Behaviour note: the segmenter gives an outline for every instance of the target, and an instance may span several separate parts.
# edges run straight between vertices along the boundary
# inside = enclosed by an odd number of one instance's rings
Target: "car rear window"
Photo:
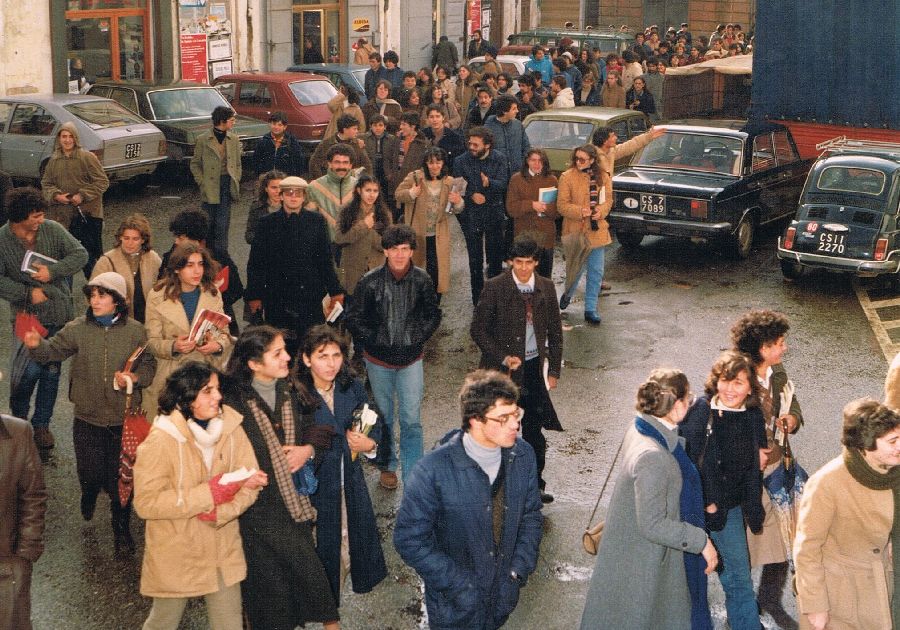
[[[653,140],[632,159],[632,165],[648,166],[736,175],[740,174],[742,141],[735,137],[672,132],[667,133]]]
[[[329,80],[311,80],[291,83],[290,86],[291,91],[300,104],[306,106],[325,104],[338,92]]]
[[[225,106],[230,107],[230,105],[215,87],[207,88],[192,88],[161,90],[148,93],[148,98],[156,120],[172,120],[192,118],[209,118],[216,106]]]
[[[66,110],[83,121],[92,129],[110,128],[144,123],[144,120],[115,101],[90,101],[71,104],[63,106]]]
[[[572,149],[589,143],[594,124],[587,122],[581,122],[554,120],[531,120],[525,129],[531,146],[543,148],[566,149]]]
[[[823,169],[817,181],[817,188],[822,191],[846,192],[880,196],[884,189],[886,178],[883,172],[872,169],[841,166],[834,166]]]

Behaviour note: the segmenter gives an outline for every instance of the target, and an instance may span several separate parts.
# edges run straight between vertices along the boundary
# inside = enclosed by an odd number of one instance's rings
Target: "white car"
[[[513,79],[512,93],[519,93],[517,78],[526,72],[525,65],[530,59],[530,56],[518,55],[498,55],[495,60],[500,66],[502,71],[508,73]],[[471,59],[468,63],[469,67],[477,73],[481,74],[485,61],[484,56],[479,56]]]

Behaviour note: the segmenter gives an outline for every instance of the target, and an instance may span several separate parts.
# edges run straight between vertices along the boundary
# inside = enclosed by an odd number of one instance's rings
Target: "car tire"
[[[802,264],[791,260],[781,259],[780,264],[782,273],[785,278],[791,280],[798,280],[803,275],[805,268]]]
[[[731,253],[734,258],[742,260],[747,259],[750,255],[754,240],[756,228],[752,215],[748,213],[741,219],[735,232],[731,238],[730,247]]]
[[[644,235],[639,233],[623,231],[620,230],[616,232],[616,237],[621,247],[627,250],[632,250],[639,247],[643,239]]]

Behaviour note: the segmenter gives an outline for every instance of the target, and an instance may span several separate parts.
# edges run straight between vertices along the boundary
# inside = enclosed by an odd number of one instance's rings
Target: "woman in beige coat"
[[[232,346],[232,340],[228,333],[228,327],[214,328],[200,340],[192,341],[187,339],[196,315],[205,309],[219,313],[225,313],[221,293],[215,288],[214,281],[218,268],[206,250],[195,244],[183,244],[172,252],[162,278],[148,296],[145,326],[148,338],[148,349],[157,358],[157,371],[153,382],[143,393],[144,408],[152,416],[156,414],[158,398],[168,376],[183,364],[194,361],[208,363],[217,368],[222,367]]]
[[[373,176],[363,173],[355,184],[352,201],[340,210],[334,243],[341,247],[339,279],[347,294],[352,296],[355,287],[361,277],[370,270],[383,265],[385,260],[384,251],[381,245],[381,238],[384,230],[392,224],[391,215],[385,205],[379,182]]]
[[[797,597],[801,629],[830,630],[895,629],[899,601],[890,597],[897,594],[900,529],[895,507],[900,499],[900,414],[873,400],[859,399],[844,407],[842,435],[843,454],[825,465],[808,480],[801,503],[794,549]],[[892,568],[891,546],[894,550]]]
[[[147,299],[159,274],[159,270],[162,262],[160,257],[152,248],[152,236],[150,224],[144,215],[137,212],[123,219],[116,233],[116,247],[103,254],[98,260],[91,275],[92,279],[101,273],[112,271],[120,274],[126,282],[129,316],[144,324]]]
[[[214,629],[242,630],[240,582],[246,578],[246,565],[237,518],[256,500],[259,490],[268,480],[265,472],[259,471],[253,448],[241,426],[243,417],[230,407],[220,407],[219,374],[205,363],[189,363],[171,374],[160,399],[161,415],[157,416],[149,435],[138,448],[134,472],[135,487],[134,508],[147,521],[140,591],[142,595],[153,598],[153,605],[143,630],[177,629],[188,598],[205,596],[210,627]],[[220,483],[221,476],[243,468],[254,472],[248,479],[225,484]]]
[[[450,255],[450,231],[448,219],[450,213],[457,214],[463,210],[463,199],[459,192],[452,192],[453,177],[449,175],[446,152],[438,147],[431,147],[425,152],[421,168],[410,172],[399,185],[395,193],[396,200],[404,205],[404,223],[413,228],[417,236],[417,245],[413,255],[413,263],[427,271],[432,280],[439,299],[449,289],[451,264]]]
[[[342,115],[346,114],[354,116],[359,122],[359,134],[365,133],[366,129],[366,120],[362,110],[359,104],[359,94],[351,88],[342,84],[338,89],[338,93],[326,104],[331,114],[331,118],[322,137],[324,139],[333,136],[337,131],[337,121]]]
[[[585,293],[585,321],[590,324],[598,324],[602,321],[596,310],[604,271],[605,248],[612,241],[607,218],[613,201],[611,177],[601,168],[597,149],[592,145],[584,145],[573,150],[570,168],[561,174],[558,187],[557,210],[563,217],[562,228],[562,238],[578,238],[580,233],[586,236],[590,251],[584,264],[569,276],[567,264],[566,288],[560,299],[560,308],[565,309],[569,304],[582,276],[587,273]]]

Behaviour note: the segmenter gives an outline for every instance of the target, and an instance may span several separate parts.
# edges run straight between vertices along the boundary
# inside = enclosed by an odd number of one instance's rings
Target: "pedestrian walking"
[[[714,543],[704,530],[703,489],[699,473],[685,451],[678,429],[693,401],[687,377],[680,370],[657,368],[638,389],[636,407],[638,415],[628,427],[621,447],[622,463],[610,503],[581,622],[582,630],[617,627],[623,630],[651,630],[657,628],[676,630],[713,630],[707,599],[707,576],[717,567],[718,559]]]
[[[360,130],[359,122],[352,114],[344,114],[337,120],[337,134],[324,139],[318,144],[309,161],[309,173],[311,178],[318,179],[327,174],[330,158],[327,157],[331,148],[338,144],[346,145],[351,151],[352,168],[365,170],[371,174],[373,169],[370,159],[366,152],[363,140],[359,138]],[[372,126],[370,121],[367,126]]]
[[[480,29],[476,29],[472,34],[468,46],[466,58],[468,60],[484,55],[484,51],[490,45],[482,39],[482,33]]]
[[[527,152],[523,163],[519,172],[513,174],[509,183],[506,200],[506,212],[513,221],[514,236],[528,234],[535,239],[540,248],[537,273],[545,278],[552,279],[553,260],[556,237],[556,220],[559,216],[555,199],[551,201],[541,201],[541,190],[545,188],[548,195],[558,188],[558,179],[551,173],[548,155],[541,149],[531,148]]]
[[[546,442],[542,429],[563,431],[547,390],[556,389],[561,370],[563,342],[560,314],[552,281],[535,273],[540,255],[540,247],[529,234],[517,236],[507,256],[508,270],[486,282],[472,320],[470,334],[481,351],[480,368],[506,370],[520,390],[519,406],[525,411],[521,420],[522,438],[534,449],[538,486],[542,503],[551,503],[554,497],[545,491],[546,481],[543,476],[546,459]]]
[[[383,190],[378,181],[370,175],[364,174],[356,181],[351,201],[340,210],[337,227],[335,231],[335,243],[341,250],[338,278],[347,295],[351,300],[359,279],[370,270],[382,266],[384,262],[384,254],[381,244],[383,233],[392,223],[391,214],[388,210],[382,194]]]
[[[43,171],[41,186],[44,197],[49,204],[50,218],[61,224],[73,233],[89,254],[83,270],[86,277],[90,277],[94,265],[103,252],[102,244],[103,210],[103,193],[109,188],[109,180],[97,156],[81,147],[79,135],[74,123],[66,122],[61,124],[56,134],[53,152]]]
[[[421,407],[424,388],[423,347],[441,323],[441,313],[431,279],[425,271],[413,265],[412,257],[418,241],[415,232],[408,225],[395,225],[385,230],[382,241],[386,262],[382,267],[371,271],[360,279],[346,313],[346,326],[363,347],[367,374],[376,403],[385,419],[385,440],[391,445],[388,460],[381,473],[380,484],[387,489],[396,489],[398,463],[402,468],[402,477],[406,480],[417,461],[423,456],[423,442],[421,420]],[[393,445],[393,426],[395,417],[400,423],[399,460]]]
[[[755,534],[760,533],[765,516],[762,504],[761,448],[766,444],[764,419],[759,404],[759,386],[749,359],[741,353],[729,350],[717,358],[706,381],[705,395],[696,401],[679,427],[679,434],[685,438],[687,453],[700,473],[703,485],[707,528],[720,556],[723,567],[719,578],[725,593],[728,624],[735,630],[759,630],[759,610],[751,581],[746,526]]]
[[[272,170],[280,170],[289,175],[302,176],[306,171],[306,157],[303,148],[298,139],[288,131],[288,117],[284,112],[276,111],[269,115],[270,132],[264,135],[258,140],[253,154],[254,169],[257,177]]]
[[[162,262],[161,258],[152,248],[152,231],[148,220],[143,214],[135,213],[125,218],[115,233],[116,247],[104,253],[98,260],[94,266],[91,279],[96,278],[101,273],[116,272],[124,278],[126,285],[126,299],[128,307],[128,315],[140,323],[144,323],[147,298],[159,274]]]
[[[255,237],[257,224],[261,218],[279,210],[282,202],[280,183],[287,175],[282,171],[274,170],[261,174],[257,180],[257,200],[249,207],[245,232],[245,240],[251,246]]]
[[[372,168],[369,174],[377,180],[381,187],[385,203],[389,208],[393,208],[393,191],[396,186],[401,141],[397,136],[387,131],[387,120],[384,116],[378,115],[372,118],[372,124],[369,131],[361,136],[366,153]]]
[[[484,126],[493,133],[493,148],[506,156],[509,161],[509,169],[511,173],[521,171],[525,156],[530,148],[530,142],[521,121],[517,119],[518,111],[518,103],[513,95],[503,95],[496,98],[494,104],[495,114],[488,116]]]
[[[121,505],[118,491],[119,465],[128,383],[134,385],[132,409],[141,408],[141,390],[152,382],[157,363],[151,352],[141,356],[132,371],[125,371],[129,359],[136,349],[146,345],[147,337],[143,324],[129,317],[126,297],[127,287],[125,277],[111,271],[98,274],[84,286],[84,293],[90,303],[85,315],[74,319],[49,339],[44,339],[35,331],[26,332],[23,342],[32,358],[40,363],[61,362],[71,357],[69,397],[74,405],[73,439],[78,479],[81,488],[80,511],[85,521],[92,520],[99,494],[104,490],[109,497],[115,552],[134,553],[135,545],[130,532],[131,503]]]
[[[437,44],[434,45],[432,54],[431,63],[431,67],[443,67],[451,73],[455,71],[459,60],[459,55],[455,44],[449,41],[447,35],[441,35]]]
[[[342,116],[346,114],[354,116],[359,121],[359,132],[366,132],[366,121],[362,109],[359,104],[361,100],[360,93],[345,84],[341,84],[338,88],[338,93],[326,104],[331,114],[331,118],[322,136],[323,138],[327,138],[333,135],[337,132],[337,120]]]
[[[55,441],[50,426],[58,391],[60,372],[60,362],[38,363],[30,359],[15,331],[15,321],[19,313],[33,315],[51,336],[75,317],[71,288],[71,277],[85,266],[89,255],[82,245],[57,222],[44,219],[48,203],[37,189],[26,187],[12,189],[6,196],[8,223],[0,228],[0,297],[9,303],[13,344],[11,351],[10,408],[14,416],[28,420],[32,394],[37,390],[31,421],[37,446],[41,449],[53,448]],[[29,271],[22,271],[23,260],[31,256]]]
[[[445,434],[440,446],[423,458],[412,473],[403,495],[394,530],[394,545],[403,560],[415,570],[424,582],[426,608],[431,629],[465,628],[475,630],[493,630],[503,626],[519,601],[520,593],[535,568],[542,531],[541,503],[537,486],[533,451],[517,434],[523,411],[517,407],[518,390],[509,378],[497,372],[478,370],[467,376],[459,396],[462,427]]]
[[[226,106],[218,106],[213,111],[211,117],[213,128],[198,136],[190,163],[190,169],[193,177],[200,189],[203,209],[209,216],[209,233],[206,239],[207,245],[228,252],[228,241],[232,202],[238,201],[240,193],[240,183],[242,174],[241,153],[241,143],[236,133],[232,132],[236,118],[235,111]]]
[[[243,549],[247,559],[247,580],[241,585],[250,625],[255,628],[291,629],[309,622],[323,623],[327,630],[339,630],[339,616],[325,569],[316,553],[314,531],[317,513],[311,504],[308,486],[300,493],[296,482],[310,462],[322,457],[331,446],[333,433],[332,427],[315,427],[313,417],[303,405],[288,378],[291,357],[287,352],[283,332],[269,326],[247,328],[237,341],[229,361],[224,400],[244,417],[244,427],[260,469],[271,482],[261,490],[257,500],[239,519]]]
[[[800,614],[800,628],[807,630],[874,628],[894,628],[900,618],[900,602],[890,594],[898,592],[897,557],[888,550],[900,543],[900,523],[895,512],[900,498],[900,457],[897,446],[900,441],[900,414],[871,399],[859,399],[849,403],[843,408],[842,454],[832,460],[810,477],[801,502],[795,548],[797,607]]]
[[[216,369],[206,363],[190,362],[169,374],[160,397],[160,410],[147,437],[138,448],[134,471],[134,507],[146,522],[145,547],[141,571],[140,593],[153,599],[151,610],[143,626],[144,630],[177,629],[189,598],[204,596],[210,628],[237,630],[243,628],[240,584],[248,573],[237,519],[257,498],[260,488],[269,483],[266,473],[260,470],[252,447],[241,426],[243,419],[234,409],[221,405],[220,380]],[[243,468],[255,472],[247,479],[224,484],[220,483],[224,474],[238,471]]]
[[[373,95],[362,108],[362,111],[366,121],[366,126],[371,126],[371,121],[375,115],[382,115],[388,120],[388,130],[392,133],[396,133],[399,124],[399,120],[402,113],[402,106],[390,96],[394,87],[390,81],[386,79],[380,79],[374,88]]]
[[[354,63],[358,65],[366,65],[370,54],[376,52],[374,47],[366,38],[362,37],[357,40],[357,47],[354,54]]]

